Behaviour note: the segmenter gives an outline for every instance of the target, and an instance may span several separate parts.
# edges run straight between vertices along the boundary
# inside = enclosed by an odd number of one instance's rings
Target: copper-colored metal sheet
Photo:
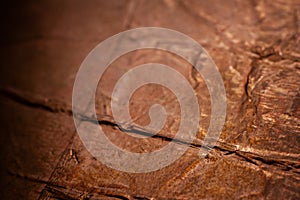
[[[189,0],[185,1],[170,0],[156,1],[137,0],[125,1],[54,1],[7,3],[1,9],[1,18],[3,26],[1,33],[1,77],[0,82],[1,136],[1,199],[300,199],[300,39],[299,35],[300,3],[292,0],[260,1],[222,1],[218,0],[208,1]],[[94,47],[105,39],[124,30],[147,26],[165,27],[179,31],[193,38],[206,49],[218,67],[224,82],[227,98],[227,112],[225,125],[217,144],[205,158],[198,158],[199,150],[210,122],[211,108],[210,96],[203,79],[192,66],[181,58],[170,53],[157,50],[140,50],[124,55],[110,65],[100,82],[96,96],[96,110],[99,124],[112,142],[128,151],[139,152],[148,152],[156,150],[168,144],[176,132],[180,123],[180,108],[175,96],[166,88],[156,85],[149,85],[139,88],[131,98],[130,113],[137,124],[144,125],[149,124],[148,110],[153,103],[160,103],[172,114],[168,117],[164,129],[155,137],[144,139],[132,138],[119,129],[112,116],[110,101],[113,88],[119,78],[128,70],[138,65],[151,62],[163,63],[179,71],[191,84],[199,101],[201,114],[199,128],[196,138],[191,145],[179,140],[182,145],[188,145],[188,149],[183,156],[169,166],[150,173],[129,173],[118,171],[108,167],[93,157],[87,150],[77,134],[72,115],[72,90],[77,71],[82,61]]]

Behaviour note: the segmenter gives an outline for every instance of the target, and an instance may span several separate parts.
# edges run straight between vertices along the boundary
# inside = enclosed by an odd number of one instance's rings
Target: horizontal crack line
[[[285,155],[281,155],[282,153],[271,152],[272,155],[264,155],[254,150],[249,151],[242,148],[236,147],[239,145],[230,144],[223,141],[219,140],[213,148],[225,153],[224,156],[230,154],[234,154],[240,157],[249,161],[254,160],[269,165],[276,165],[282,168],[286,171],[291,171],[299,173],[300,166],[300,162],[296,160],[300,157],[300,154],[292,156],[287,153]],[[72,116],[73,114],[71,106],[67,104],[57,100],[45,98],[37,95],[33,95],[10,88],[6,87],[7,88],[0,88],[0,95],[10,99],[23,105],[30,107],[44,110],[49,112],[58,113],[63,113]],[[118,123],[111,116],[107,115],[97,115],[97,117],[90,117],[78,114],[76,114],[77,118],[84,121],[101,125],[106,125],[118,128],[121,132],[128,132],[140,135],[147,136],[158,139],[161,139],[165,141],[179,143],[177,144],[187,145],[193,148],[204,148],[210,151],[211,147],[209,146],[204,146],[202,140],[196,138],[192,143],[187,142],[180,139],[172,138],[165,135],[159,134],[153,134],[150,130],[146,130],[140,127],[133,125],[126,125]],[[278,157],[280,158],[274,158],[274,156]],[[288,159],[292,157],[292,160]]]
[[[65,113],[69,115],[72,115],[72,108],[66,104],[57,100],[50,99],[46,98],[36,95],[30,94],[13,89],[13,88],[6,87],[4,88],[0,88],[0,94],[5,97],[21,104],[30,107],[37,108],[55,113],[62,112],[60,113]]]

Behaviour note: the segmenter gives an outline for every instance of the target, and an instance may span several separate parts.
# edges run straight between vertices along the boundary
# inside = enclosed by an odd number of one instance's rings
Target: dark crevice
[[[111,197],[124,200],[128,200],[132,199],[131,195],[122,193],[116,190],[104,189],[99,190],[95,189],[91,192],[87,192],[82,190],[76,190],[69,188],[61,188],[63,189],[53,187],[51,186],[46,186],[44,190],[48,192],[52,198],[58,199],[69,200],[79,200],[77,199],[87,200],[92,198],[95,199],[102,199],[104,195],[106,197]]]
[[[8,174],[12,176],[16,177],[20,179],[26,180],[32,182],[43,184],[49,184],[49,182],[44,180],[33,177],[31,177],[24,175],[16,173],[11,171],[7,171]]]
[[[69,115],[72,115],[72,108],[63,103],[56,100],[49,99],[40,97],[39,96],[35,96],[31,94],[27,94],[11,88],[0,88],[0,95],[5,97],[16,102],[29,107],[40,109],[51,112],[56,113],[65,113]]]
[[[229,147],[225,147],[215,146],[214,149],[217,149],[221,151],[226,153],[223,155],[235,155],[241,158],[249,163],[253,164],[257,166],[261,166],[259,165],[262,164],[269,166],[272,166],[277,168],[283,171],[291,171],[289,172],[300,174],[300,163],[296,161],[288,161],[278,160],[274,159],[266,158],[262,156],[254,154],[255,153],[241,151],[228,148]]]
[[[249,157],[242,154],[238,152],[235,152],[235,156],[236,155],[242,158],[249,163],[253,164],[257,166],[259,165],[255,162]]]
[[[279,161],[272,159],[267,159],[262,156],[253,154],[254,153],[248,152],[238,151],[234,146],[221,143],[213,147],[205,146],[201,143],[190,143],[179,139],[175,139],[164,135],[150,133],[152,132],[148,130],[144,130],[140,127],[132,126],[126,126],[126,127],[115,122],[111,116],[104,115],[100,115],[95,118],[77,114],[77,118],[82,121],[86,121],[100,125],[105,125],[113,127],[118,129],[123,132],[128,132],[163,140],[169,142],[175,142],[179,144],[187,145],[193,148],[206,148],[208,151],[212,148],[217,149],[222,152],[224,152],[224,155],[230,155],[234,154],[255,165],[258,165],[254,160],[258,161],[264,164],[269,165],[276,166],[285,171],[289,171],[297,173],[300,173],[298,170],[300,169],[299,163],[290,160],[290,164],[283,161]],[[64,113],[71,116],[73,114],[71,107],[65,104],[55,100],[51,100],[31,95],[9,88],[0,88],[0,95],[4,96],[10,99],[23,105],[55,113]],[[254,66],[253,65],[248,75],[247,81],[245,85],[245,92],[249,98],[249,92],[247,89],[249,82],[249,77],[253,70]],[[35,181],[27,177],[22,177],[28,180]],[[40,183],[50,184],[45,181]]]
[[[108,197],[111,197],[123,200],[130,200],[130,198],[122,195],[116,194],[101,194]]]
[[[54,188],[46,186],[45,190],[50,193],[52,198],[58,199],[61,200],[78,200],[78,198],[75,198],[70,195],[63,192]]]
[[[153,198],[148,197],[144,196],[137,195],[133,196],[133,199],[140,200],[153,200]]]
[[[291,171],[291,172],[300,174],[300,163],[298,162],[286,161],[270,159],[265,158],[254,155],[249,155],[248,158],[251,158],[260,162],[266,165],[273,166],[279,168],[284,171]],[[244,154],[243,157],[246,157]],[[242,154],[240,153],[239,153],[240,155]]]
[[[117,123],[111,119],[106,119],[109,117],[105,116],[98,116],[98,118],[103,118],[98,120],[88,117],[81,115],[77,115],[80,116],[80,121],[85,121],[90,122],[95,124],[112,126],[113,127],[118,128],[120,131],[125,132],[133,133],[139,135],[151,137],[156,139],[160,139],[164,141],[170,142],[174,142],[180,144],[187,145],[193,147],[199,147],[203,146],[200,144],[196,144],[187,142],[179,139],[173,138],[163,135],[151,133],[151,131],[145,130],[142,129],[142,128],[134,126],[129,126],[126,128],[123,126]]]

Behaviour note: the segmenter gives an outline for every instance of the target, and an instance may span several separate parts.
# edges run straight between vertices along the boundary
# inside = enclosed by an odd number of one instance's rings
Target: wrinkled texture
[[[265,199],[300,199],[300,38],[299,34],[300,4],[297,0],[267,0],[263,1],[253,0],[208,1],[186,0],[152,0],[110,1],[49,0],[35,2],[7,3],[1,7],[1,19],[5,28],[1,31],[1,59],[2,63],[0,84],[1,134],[1,199]],[[198,157],[199,149],[210,122],[210,104],[209,93],[201,76],[184,60],[167,52],[151,50],[139,50],[123,56],[113,63],[100,81],[96,97],[96,109],[99,123],[109,138],[117,145],[127,150],[138,152],[147,152],[159,149],[170,142],[180,123],[180,107],[174,95],[166,88],[155,85],[149,85],[139,88],[131,99],[130,113],[135,122],[146,126],[149,122],[148,109],[154,102],[164,105],[169,114],[164,128],[156,137],[145,139],[138,139],[130,137],[121,130],[111,116],[110,101],[111,93],[116,82],[126,71],[137,65],[150,62],[158,62],[171,66],[184,75],[193,87],[200,103],[201,117],[197,137],[191,145],[187,144],[183,141],[177,141],[189,147],[185,154],[173,164],[154,172],[143,174],[132,174],[113,170],[92,157],[83,145],[76,131],[72,117],[71,103],[72,89],[77,70],[85,57],[97,44],[110,36],[131,28],[144,26],[155,26],[173,29],[186,34],[200,43],[208,52],[217,65],[223,78],[227,96],[227,116],[225,126],[217,144],[204,159]]]

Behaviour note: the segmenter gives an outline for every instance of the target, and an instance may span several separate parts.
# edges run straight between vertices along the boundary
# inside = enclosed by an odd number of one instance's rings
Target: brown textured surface
[[[291,0],[244,1],[240,0],[220,1],[173,0],[155,1],[138,0],[128,1],[97,1],[49,0],[33,2],[7,3],[1,9],[1,19],[3,26],[1,33],[1,95],[0,99],[1,119],[1,199],[300,199],[300,38],[299,34],[300,2]],[[174,134],[180,121],[178,103],[167,89],[153,85],[140,88],[132,97],[131,114],[143,126],[150,120],[146,114],[150,104],[160,102],[172,113],[159,137],[138,141],[127,136],[119,130],[110,117],[110,95],[116,80],[127,70],[141,63],[158,62],[166,64],[181,72],[191,82],[200,102],[201,122],[197,138],[183,156],[173,164],[158,171],[145,174],[130,174],[113,170],[100,163],[89,154],[79,139],[73,123],[71,107],[71,98],[73,83],[78,69],[83,59],[94,46],[108,37],[126,29],[145,26],[156,26],[169,28],[180,31],[192,37],[205,47],[219,68],[225,84],[227,96],[227,115],[225,127],[217,144],[206,158],[199,159],[197,155],[201,140],[205,134],[209,123],[210,109],[209,94],[203,81],[186,62],[173,55],[161,51],[147,50],[136,51],[122,57],[112,64],[100,84],[103,89],[97,93],[97,106],[98,120],[108,136],[116,144],[131,151],[146,152],[160,148],[167,143]]]

